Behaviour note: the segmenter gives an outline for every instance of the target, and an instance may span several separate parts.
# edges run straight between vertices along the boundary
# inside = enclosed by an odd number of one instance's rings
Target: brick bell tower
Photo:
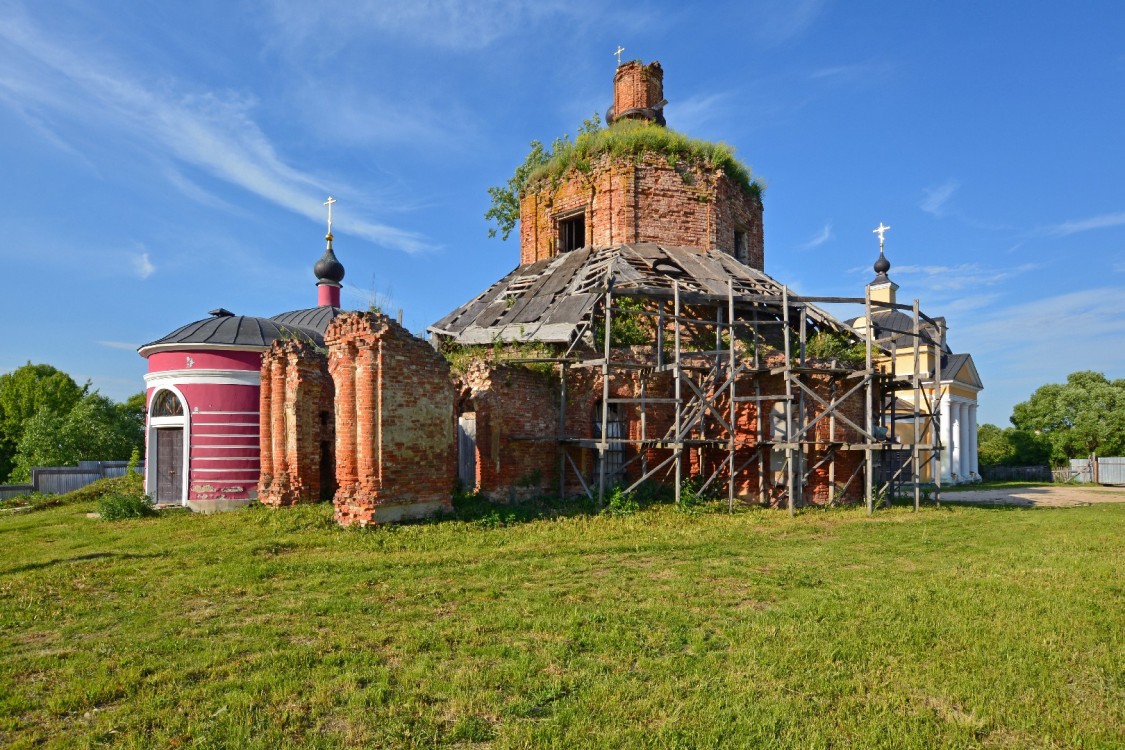
[[[725,253],[756,269],[764,270],[764,247],[761,197],[757,190],[748,189],[705,159],[685,154],[684,150],[654,146],[638,152],[628,148],[615,156],[614,149],[596,147],[608,143],[615,129],[665,128],[664,72],[659,62],[621,62],[615,71],[613,104],[606,113],[607,133],[593,133],[589,159],[575,165],[555,179],[544,177],[529,182],[520,198],[520,229],[521,265],[544,261],[579,248],[651,243]],[[671,143],[677,136],[668,132],[669,137],[652,141]]]
[[[631,61],[618,65],[614,79],[614,100],[605,117],[606,123],[610,125],[619,120],[628,119],[637,119],[651,121],[663,127],[667,124],[662,110],[666,102],[663,95],[663,71],[659,62],[655,61],[646,66],[639,61]]]

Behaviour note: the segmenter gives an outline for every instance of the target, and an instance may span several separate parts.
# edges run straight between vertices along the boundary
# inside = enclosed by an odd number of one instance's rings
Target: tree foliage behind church
[[[1017,404],[1010,419],[1016,428],[1042,435],[1050,442],[1052,460],[1060,463],[1068,459],[1097,455],[1105,456],[1125,455],[1125,379],[1108,380],[1102,372],[1080,371],[1068,375],[1066,384],[1047,384],[1035,391],[1028,401]]]
[[[12,372],[0,375],[0,480],[27,481],[34,466],[74,465],[81,460],[125,460],[135,447],[143,450],[145,399],[144,393],[136,394],[123,403],[116,403],[96,392],[91,393],[89,382],[80,387],[71,376],[51,366],[30,362]]]

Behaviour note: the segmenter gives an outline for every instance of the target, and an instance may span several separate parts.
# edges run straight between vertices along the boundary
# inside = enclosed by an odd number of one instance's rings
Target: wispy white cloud
[[[1103,214],[1083,219],[1068,221],[1053,225],[1044,228],[1043,233],[1052,236],[1066,236],[1087,231],[1125,225],[1125,211],[1113,213]]]
[[[947,205],[953,195],[960,185],[956,180],[950,179],[940,185],[924,189],[924,196],[919,206],[923,211],[939,218],[945,216],[947,212]]]
[[[956,350],[972,352],[982,372],[986,390],[981,400],[991,402],[989,419],[1003,421],[1013,404],[1026,399],[1034,388],[1048,382],[1062,382],[1069,372],[1088,369],[1106,372],[1110,378],[1125,376],[1125,347],[1111,345],[1125,339],[1125,298],[1120,289],[1104,287],[1083,290],[1042,298],[980,313],[971,317],[968,323],[951,329],[951,342]],[[990,382],[987,370],[1014,374],[1003,382]]]
[[[669,103],[666,113],[670,120],[674,120],[676,130],[684,132],[697,132],[708,122],[718,116],[726,117],[730,114],[725,102],[731,99],[731,92],[717,92],[708,94],[700,94],[681,100]]]
[[[1007,282],[1014,277],[1030,272],[1041,267],[1039,263],[1026,263],[1008,268],[989,268],[977,263],[963,263],[954,265],[909,265],[893,266],[888,275],[902,283],[908,283],[913,287],[930,291],[955,291],[963,289],[988,287]]]
[[[557,0],[480,0],[470,3],[454,0],[327,0],[315,3],[296,3],[277,0],[271,4],[273,22],[289,44],[331,38],[335,40],[369,37],[375,34],[391,37],[397,42],[456,51],[474,51],[484,49],[501,39],[524,31],[530,26],[555,17],[579,19],[587,14],[586,3]]]
[[[800,35],[816,21],[825,6],[825,0],[764,0],[751,5],[750,12],[752,22],[750,26],[759,42],[770,45],[782,44]]]
[[[807,241],[798,246],[800,250],[806,250],[815,248],[833,239],[832,224],[827,222],[822,228]]]
[[[140,346],[140,344],[110,340],[99,340],[95,343],[105,347],[118,350],[131,351],[136,351]]]
[[[149,278],[155,272],[156,268],[151,262],[148,251],[142,251],[142,252],[131,254],[129,261],[134,273],[142,280]]]
[[[822,80],[834,83],[842,82],[863,81],[869,81],[884,77],[890,69],[889,64],[878,62],[867,62],[823,67],[818,68],[809,73],[808,77],[814,81]]]
[[[12,14],[0,27],[0,69],[7,71],[0,79],[0,100],[9,105],[16,99],[20,106],[12,107],[30,122],[50,120],[55,137],[65,140],[64,129],[69,130],[72,139],[81,139],[88,128],[103,128],[124,139],[132,157],[149,156],[163,175],[179,174],[176,164],[187,166],[255,194],[293,212],[320,221],[322,212],[320,196],[328,193],[327,180],[294,167],[284,160],[252,117],[256,101],[233,92],[182,92],[177,82],[164,81],[159,86],[147,85],[96,51],[57,43],[27,20]],[[432,245],[421,235],[367,219],[356,219],[341,223],[340,229],[382,245],[409,252],[428,250]],[[190,183],[181,176],[171,182],[181,188]],[[342,192],[339,181],[332,181],[332,192]]]

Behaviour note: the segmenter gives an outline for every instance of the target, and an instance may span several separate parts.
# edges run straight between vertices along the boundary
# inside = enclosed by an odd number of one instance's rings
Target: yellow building
[[[898,286],[888,275],[891,265],[883,253],[882,231],[890,228],[880,225],[880,257],[873,266],[877,276],[867,285],[875,343],[881,348],[874,362],[896,381],[893,408],[883,409],[888,438],[902,451],[909,452],[916,441],[920,448],[920,478],[928,482],[934,480],[930,447],[937,444],[942,484],[972,482],[980,479],[977,455],[977,399],[983,385],[970,353],[953,353],[948,343],[945,318],[915,315],[917,300],[904,305],[897,301]],[[920,390],[912,386],[915,369],[915,324],[918,328],[917,369],[920,375]],[[867,315],[849,322],[860,333],[866,335]],[[920,401],[917,419],[915,413],[915,393]]]

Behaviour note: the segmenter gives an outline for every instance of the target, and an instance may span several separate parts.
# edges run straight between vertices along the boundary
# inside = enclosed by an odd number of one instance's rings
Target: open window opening
[[[748,242],[746,229],[735,229],[734,234],[734,250],[733,254],[736,259],[744,264],[748,264],[749,260]]]
[[[584,247],[586,243],[585,210],[569,216],[563,217],[558,220],[559,234],[559,252],[567,252]]]

